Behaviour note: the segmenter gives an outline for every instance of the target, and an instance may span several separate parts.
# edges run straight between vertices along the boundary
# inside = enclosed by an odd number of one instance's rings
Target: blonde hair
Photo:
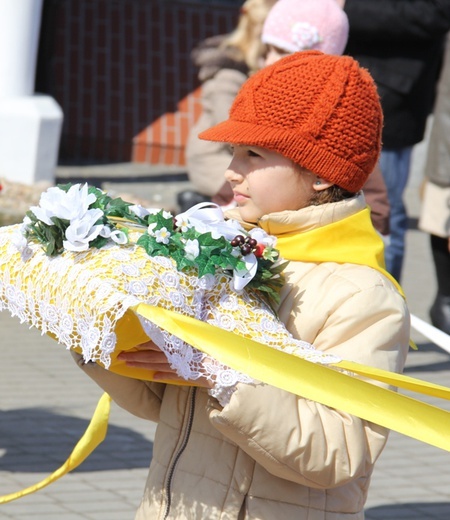
[[[262,29],[266,18],[269,12],[277,0],[246,0],[241,7],[241,12],[236,29],[228,35],[222,43],[222,47],[236,51],[237,57],[245,62],[251,72],[258,70],[261,66],[261,61],[267,48],[261,39]]]

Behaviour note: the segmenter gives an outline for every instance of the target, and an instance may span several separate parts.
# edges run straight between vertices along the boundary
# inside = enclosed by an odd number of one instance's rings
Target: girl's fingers
[[[148,342],[143,343],[136,346],[137,349],[142,350],[149,350],[160,351],[160,349],[153,341],[149,340]]]
[[[178,375],[175,370],[171,368],[165,355],[161,350],[151,339],[150,341],[137,345],[135,351],[128,351],[119,353],[117,358],[122,361],[128,366],[148,370],[154,372],[153,376],[153,380],[158,381],[180,381],[187,382],[183,378]],[[210,388],[212,387],[211,382],[202,377],[195,381],[195,385]]]
[[[122,361],[129,362],[157,363],[168,363],[167,359],[164,353],[160,350],[156,351],[152,350],[137,350],[139,351],[126,352],[122,352],[118,355],[118,359]]]

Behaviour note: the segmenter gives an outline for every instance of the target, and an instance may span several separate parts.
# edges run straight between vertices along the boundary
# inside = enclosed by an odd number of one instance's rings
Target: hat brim
[[[276,149],[275,143],[280,144],[283,139],[278,136],[287,132],[283,129],[276,129],[251,123],[232,120],[229,119],[199,133],[198,137],[203,140],[218,142],[259,146]]]
[[[344,158],[332,153],[313,136],[307,132],[292,131],[285,128],[271,127],[229,119],[200,133],[198,137],[204,140],[241,145],[257,146],[274,151],[290,159],[295,163],[319,176],[330,180],[339,186],[355,193],[359,191],[369,175],[357,165],[349,162]],[[375,164],[371,164],[366,171],[371,171]],[[333,178],[330,177],[330,172],[333,172]]]

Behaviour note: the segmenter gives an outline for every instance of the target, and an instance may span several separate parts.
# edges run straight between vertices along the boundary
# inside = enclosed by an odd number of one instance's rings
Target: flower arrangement
[[[279,254],[275,247],[276,239],[258,228],[246,232],[237,221],[224,219],[221,209],[216,205],[208,203],[198,204],[189,210],[174,217],[171,213],[164,210],[149,210],[117,198],[113,198],[98,188],[84,184],[66,184],[50,188],[41,195],[39,205],[30,208],[14,241],[25,261],[34,253],[29,243],[40,243],[46,255],[51,257],[59,255],[65,251],[79,252],[94,248],[101,248],[111,242],[121,245],[134,243],[143,248],[150,257],[161,256],[173,258],[179,271],[195,268],[200,277],[220,271],[231,275],[234,290],[239,291],[247,286],[258,290],[264,295],[271,306],[279,300],[278,292],[284,282],[281,273],[288,262],[280,262]],[[138,231],[140,236],[134,241],[131,231]]]

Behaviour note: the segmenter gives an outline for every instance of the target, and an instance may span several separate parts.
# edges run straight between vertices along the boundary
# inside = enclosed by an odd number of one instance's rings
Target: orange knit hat
[[[328,55],[318,51],[303,51],[292,54],[261,70],[249,78],[241,88],[230,110],[229,119],[199,134],[200,139],[263,147],[279,153],[324,179],[352,192],[359,191],[374,168],[381,148],[382,110],[374,81],[366,70],[360,67],[352,57]]]

